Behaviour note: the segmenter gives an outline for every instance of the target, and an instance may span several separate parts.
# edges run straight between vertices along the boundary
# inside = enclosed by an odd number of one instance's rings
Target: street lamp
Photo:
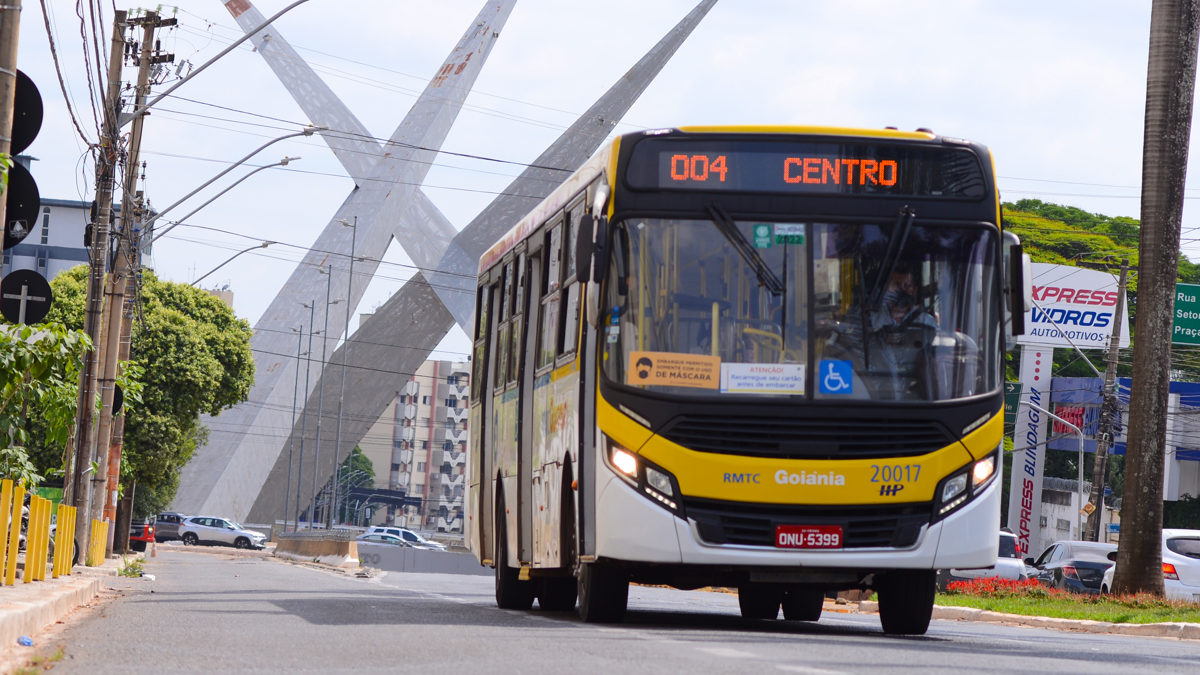
[[[297,469],[297,497],[295,509],[295,519],[294,532],[298,530],[300,510],[300,496],[302,488],[302,474],[304,451],[304,444],[307,431],[307,400],[309,388],[309,376],[311,372],[312,339],[313,333],[312,326],[314,321],[315,301],[311,304],[301,303],[304,308],[310,308],[309,340],[305,378],[306,403],[302,411],[302,429],[298,468]],[[308,528],[311,529],[311,515]]]
[[[1084,476],[1084,438],[1081,428],[1053,413],[1031,402],[1026,401],[1021,403],[1042,412],[1066,426],[1071,428],[1078,437],[1078,478],[1077,487],[1080,499],[1078,515],[1078,526],[1077,535],[1080,541],[1084,540],[1083,529],[1083,513],[1082,509],[1084,502],[1083,480]]]
[[[211,275],[236,258],[245,253],[267,247],[278,242],[268,240],[258,245],[250,247],[238,252],[204,275],[189,284],[195,286],[201,281]]]
[[[143,231],[148,231],[151,225],[167,213],[253,157],[267,147],[279,141],[300,136],[311,136],[314,132],[326,128],[310,126],[301,131],[279,137],[264,144],[228,167],[147,221],[142,226]],[[292,158],[286,157],[277,163],[257,168],[219,193],[211,199],[152,238],[150,244],[156,241],[179,224],[243,181],[259,171],[277,166],[285,166],[292,161],[299,161],[299,157]]]
[[[297,413],[296,407],[298,402],[299,374],[299,367],[303,346],[304,327],[302,323],[299,328],[292,328],[291,330],[298,333],[297,364],[294,388],[293,415],[290,429],[294,429]],[[289,444],[288,467],[288,474],[285,486],[285,496],[284,521],[283,532],[287,531],[286,519],[290,509],[290,486],[292,467],[293,451],[295,444],[294,434],[293,433]],[[296,500],[299,501],[299,493]]]
[[[337,426],[335,445],[335,461],[340,452],[340,447],[346,377],[346,364],[350,347],[349,336],[349,327],[352,309],[354,304],[352,300],[353,265],[356,252],[356,242],[357,214],[352,223],[343,218],[339,221],[343,226],[352,228],[352,244],[350,249],[349,272],[347,295],[345,332],[346,336],[346,341],[343,352],[341,379],[341,387],[339,395]],[[338,483],[336,479],[337,475],[340,471],[340,463],[335,468],[335,497]]]
[[[321,379],[319,386],[317,422],[317,432],[311,495],[312,502],[315,506],[317,484],[317,474],[319,470],[320,449],[321,443],[321,428],[323,417],[323,404],[324,370],[326,362],[328,337],[329,305],[340,303],[341,299],[331,301],[332,269],[332,263],[327,271],[317,270],[328,275],[327,284],[327,298],[324,313],[324,328],[322,335]],[[312,525],[311,520],[314,515],[310,511],[310,530]],[[335,452],[335,466],[336,464],[336,450]]]

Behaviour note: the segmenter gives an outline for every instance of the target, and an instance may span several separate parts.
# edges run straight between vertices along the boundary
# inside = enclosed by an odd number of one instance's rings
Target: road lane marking
[[[847,675],[846,671],[831,670],[804,666],[776,664],[775,668],[789,672],[800,673],[803,675]]]
[[[697,650],[713,655],[732,658],[759,658],[756,654],[730,648],[716,647],[702,647]]]

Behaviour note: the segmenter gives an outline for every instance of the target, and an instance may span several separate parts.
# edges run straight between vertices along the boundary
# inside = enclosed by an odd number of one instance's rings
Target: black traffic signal
[[[40,206],[40,197],[36,183],[29,171],[15,162],[8,172],[8,184],[5,195],[6,208],[3,249],[8,250],[20,243],[32,230],[36,224]],[[43,118],[43,103],[36,85],[22,72],[18,71],[14,102],[13,126],[10,153],[14,157],[30,146],[40,130]]]

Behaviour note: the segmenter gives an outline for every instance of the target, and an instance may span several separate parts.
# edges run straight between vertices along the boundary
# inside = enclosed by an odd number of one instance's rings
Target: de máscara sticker
[[[630,353],[626,379],[628,384],[643,385],[673,386],[712,389],[718,389],[720,385],[720,373],[721,361],[719,357],[700,355],[664,352],[634,351]]]

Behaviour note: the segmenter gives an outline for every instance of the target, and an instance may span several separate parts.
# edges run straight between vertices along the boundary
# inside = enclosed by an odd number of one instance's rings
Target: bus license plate
[[[821,549],[833,549],[842,548],[842,527],[825,525],[814,526],[796,525],[780,525],[776,527],[775,540],[776,546],[780,548]]]

